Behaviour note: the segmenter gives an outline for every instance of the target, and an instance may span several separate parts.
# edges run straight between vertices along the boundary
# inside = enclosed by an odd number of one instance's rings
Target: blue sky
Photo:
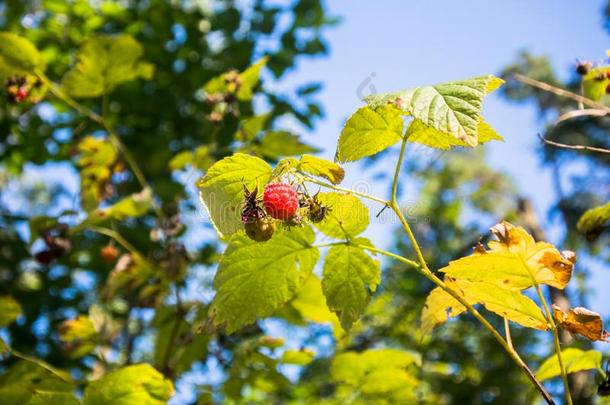
[[[287,88],[308,81],[322,81],[325,85],[320,97],[327,115],[307,137],[308,141],[323,148],[324,157],[332,158],[341,128],[347,117],[361,105],[361,96],[374,92],[383,92],[498,72],[504,66],[512,62],[519,51],[525,49],[535,54],[547,55],[561,74],[567,77],[576,59],[602,60],[610,46],[608,36],[602,27],[602,9],[605,2],[600,0],[581,2],[562,0],[494,2],[480,0],[464,2],[444,1],[355,0],[326,2],[330,13],[342,18],[342,23],[326,33],[331,50],[328,58],[301,61],[295,71],[279,86]],[[558,242],[557,227],[546,221],[548,209],[555,199],[550,172],[542,167],[537,152],[539,145],[536,135],[545,125],[538,119],[534,105],[509,103],[493,93],[486,101],[484,112],[487,120],[505,138],[505,142],[488,144],[488,162],[511,176],[521,193],[535,201],[537,211],[548,234]],[[382,195],[387,193],[387,183],[378,184],[360,165],[348,165],[345,185]],[[372,223],[368,236],[378,244],[391,246],[387,225]],[[591,287],[610,284],[610,271],[595,265],[589,283]],[[591,306],[606,315],[610,315],[610,302],[596,288],[590,302]],[[417,201],[417,195],[406,195],[408,201]]]

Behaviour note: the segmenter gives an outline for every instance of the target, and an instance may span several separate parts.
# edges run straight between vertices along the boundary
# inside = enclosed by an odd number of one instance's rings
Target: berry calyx
[[[258,242],[264,242],[269,240],[273,236],[275,229],[275,224],[273,220],[266,218],[256,220],[245,223],[244,228],[247,236],[251,239]]]
[[[272,217],[276,219],[283,220],[289,219],[295,215],[299,207],[299,200],[297,191],[290,185],[285,183],[271,183],[266,185],[263,197],[263,201],[266,212]]]

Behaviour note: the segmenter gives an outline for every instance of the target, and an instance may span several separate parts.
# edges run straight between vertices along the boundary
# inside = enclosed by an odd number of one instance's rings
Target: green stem
[[[403,227],[409,238],[418,258],[419,264],[416,268],[417,271],[455,299],[461,304],[490,332],[511,358],[526,374],[548,404],[553,404],[555,403],[550,395],[519,355],[504,339],[492,325],[471,304],[467,302],[463,296],[445,284],[445,282],[432,273],[427,264],[420,247],[406,219],[399,208],[397,197],[398,181],[407,143],[407,137],[402,140],[400,152],[392,184],[392,193],[390,203],[390,207],[398,217]],[[413,261],[375,248],[378,253],[387,255],[411,266],[413,265]]]
[[[538,283],[531,274],[537,294],[543,306],[547,320],[550,324],[553,336],[553,342],[561,373],[565,393],[566,403],[569,405],[573,405],[566,369],[562,357],[558,329],[546,300]]]
[[[86,228],[87,229],[94,232],[110,237],[118,243],[124,248],[133,254],[144,258],[144,256],[129,242],[119,233],[117,231],[103,227],[95,226],[91,226]]]
[[[375,196],[354,190],[341,187],[326,183],[322,181],[303,175],[299,175],[300,178],[305,181],[311,183],[340,192],[347,193],[359,196],[385,205],[389,205],[389,202],[385,200]]]

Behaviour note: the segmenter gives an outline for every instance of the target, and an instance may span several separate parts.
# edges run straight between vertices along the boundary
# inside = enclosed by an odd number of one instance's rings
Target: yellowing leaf
[[[546,284],[559,289],[564,289],[570,280],[575,260],[575,255],[566,252],[566,258],[551,244],[544,242],[535,242],[532,236],[527,233],[523,228],[515,226],[505,221],[492,227],[491,231],[499,240],[489,242],[489,246],[492,251],[517,253],[520,256],[538,284]]]
[[[332,192],[318,194],[318,200],[324,205],[330,208],[330,211],[326,214],[325,218],[322,222],[315,224],[316,228],[326,235],[335,238],[342,238],[356,236],[364,231],[367,227],[369,223],[369,213],[368,208],[364,205],[360,199],[352,195]]]
[[[259,158],[241,153],[237,153],[215,163],[197,183],[200,190],[200,200],[208,212],[211,221],[221,238],[228,237],[244,227],[240,219],[240,215],[244,192],[244,185],[251,190],[258,186],[260,191],[269,179],[272,169],[266,162]]]
[[[17,319],[21,314],[22,310],[20,305],[15,299],[10,296],[0,296],[0,328],[5,327],[9,325]]]
[[[380,264],[361,249],[346,245],[337,245],[330,248],[325,259],[323,270],[322,289],[324,293],[328,307],[338,315],[343,329],[349,330],[354,322],[361,316],[370,300],[371,293],[375,291],[380,282],[381,276]]]
[[[316,176],[325,178],[334,184],[338,184],[343,180],[345,173],[343,169],[338,164],[310,155],[303,155],[300,159],[298,166],[298,170]]]
[[[493,284],[463,280],[446,279],[446,285],[461,295],[470,305],[482,304],[486,309],[521,325],[532,328],[546,330],[547,322],[539,307],[529,298],[517,292],[505,289]],[[438,325],[447,321],[448,317],[456,316],[467,310],[457,300],[439,287],[433,290],[428,297],[421,315],[422,331],[425,335]]]
[[[305,365],[309,364],[313,360],[315,356],[315,352],[307,349],[300,350],[286,350],[282,355],[282,360],[281,358],[282,363],[288,364],[299,365]]]
[[[592,341],[610,341],[610,335],[603,327],[603,323],[600,314],[594,312],[582,307],[570,308],[567,314],[556,305],[553,305],[554,316],[560,326],[565,329],[573,333],[579,334]]]
[[[62,85],[67,93],[74,97],[83,98],[97,97],[112,90],[121,83],[139,78],[150,79],[153,73],[153,65],[140,61],[143,54],[143,47],[132,37],[128,35],[113,36],[109,35],[101,35],[87,40],[80,49],[77,56],[78,62],[73,69],[66,73],[62,80]]]
[[[370,107],[375,108],[389,104],[393,104],[406,113],[411,115],[425,125],[433,128],[447,136],[452,137],[473,147],[479,143],[478,134],[478,127],[481,120],[482,102],[485,95],[502,85],[503,81],[496,77],[489,75],[461,81],[450,82],[432,86],[427,86],[390,93],[369,96],[364,99]]]
[[[89,383],[84,392],[83,405],[104,405],[108,404],[119,405],[147,404],[152,405],[157,405],[166,404],[174,393],[173,385],[171,381],[167,379],[157,370],[147,364],[139,364],[121,368],[104,376],[100,379]]]
[[[567,373],[573,373],[584,370],[593,370],[601,368],[602,355],[599,351],[593,350],[584,351],[576,348],[567,348],[561,351],[562,360]],[[536,378],[541,381],[556,377],[561,375],[558,359],[555,353],[552,353],[541,365],[535,374]]]
[[[394,106],[380,106],[379,108],[363,107],[357,110],[347,121],[342,131],[339,139],[336,157],[339,162],[344,162],[355,161],[365,157],[373,155],[382,151],[393,145],[402,139],[403,125],[403,119],[401,113]]]
[[[319,250],[312,245],[316,236],[308,226],[284,231],[278,230],[270,240],[264,243],[252,241],[243,233],[237,233],[231,239],[222,257],[214,281],[216,293],[210,308],[210,317],[209,324],[214,327],[225,327],[229,334],[244,326],[270,315],[293,297],[311,273],[319,257]]]

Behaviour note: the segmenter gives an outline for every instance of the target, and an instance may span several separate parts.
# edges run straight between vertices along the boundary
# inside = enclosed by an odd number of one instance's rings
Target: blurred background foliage
[[[324,110],[316,99],[321,83],[303,83],[288,92],[270,90],[294,70],[301,58],[326,56],[329,50],[324,37],[337,21],[319,0],[234,2],[230,1],[20,1],[8,0],[0,4],[0,29],[28,37],[43,53],[48,78],[58,83],[74,64],[77,51],[90,37],[101,34],[129,34],[143,47],[143,60],[155,66],[151,80],[132,80],[119,85],[108,95],[78,101],[110,122],[152,189],[152,209],[125,220],[112,220],[106,232],[67,232],[85,218],[85,192],[94,190],[94,208],[108,206],[141,191],[141,184],[123,151],[104,163],[111,171],[101,190],[81,178],[87,151],[97,153],[108,130],[51,95],[38,104],[0,101],[0,296],[10,295],[21,305],[21,316],[0,334],[18,352],[37,357],[83,381],[130,364],[147,362],[176,383],[180,403],[405,403],[504,404],[531,403],[537,398],[521,371],[508,362],[496,343],[469,317],[450,323],[430,336],[419,336],[419,315],[432,284],[395,264],[386,263],[382,288],[374,296],[364,317],[349,334],[328,325],[329,316],[317,310],[319,286],[312,285],[269,322],[276,327],[292,330],[299,346],[316,350],[285,350],[285,342],[268,335],[268,320],[231,335],[197,333],[212,293],[211,281],[221,248],[210,226],[202,221],[192,183],[214,162],[239,150],[276,162],[279,158],[318,150],[282,124],[288,116],[313,131]],[[498,219],[506,219],[524,226],[539,239],[544,238],[530,201],[519,197],[518,186],[486,164],[484,148],[432,155],[413,150],[403,177],[418,188],[418,202],[410,215],[431,269],[466,254]],[[590,175],[573,178],[567,186],[556,180],[556,204],[550,215],[563,223],[563,247],[576,251],[587,260],[608,263],[608,233],[588,239],[576,230],[577,221],[586,210],[609,200],[610,188],[598,187],[610,178],[609,156],[590,154],[540,144],[540,161],[554,168],[557,177],[585,164]],[[511,79],[514,72],[579,92],[580,78],[575,71],[566,83],[546,58],[524,52],[503,70],[507,83],[502,94],[508,101],[534,103],[541,117],[553,119],[576,107],[574,103]],[[540,129],[543,137],[560,142],[608,148],[608,117],[582,117]],[[536,365],[549,354],[540,349],[538,333],[515,328],[512,339],[528,363]],[[595,374],[579,373],[571,378],[577,404],[597,403]],[[350,367],[351,361],[388,383],[381,391],[365,388],[360,381],[341,378],[340,366]],[[582,287],[565,292],[549,291],[555,303],[586,305],[587,291]],[[408,372],[395,381],[375,368],[393,359]],[[135,255],[108,237],[120,233],[143,257]],[[411,255],[407,238],[397,231],[394,249]],[[16,358],[4,355],[1,366],[7,374],[14,370]],[[249,68],[259,60],[261,81],[248,79]],[[360,358],[340,357],[347,351],[370,353]],[[62,254],[44,257],[57,244],[62,245]],[[382,347],[401,349],[398,353],[369,350]],[[251,87],[251,96],[229,89]],[[605,27],[610,26],[610,4],[605,12]],[[563,335],[564,343],[586,345]],[[586,267],[581,265],[578,277],[586,278]],[[371,159],[368,165],[382,165],[382,159]]]

